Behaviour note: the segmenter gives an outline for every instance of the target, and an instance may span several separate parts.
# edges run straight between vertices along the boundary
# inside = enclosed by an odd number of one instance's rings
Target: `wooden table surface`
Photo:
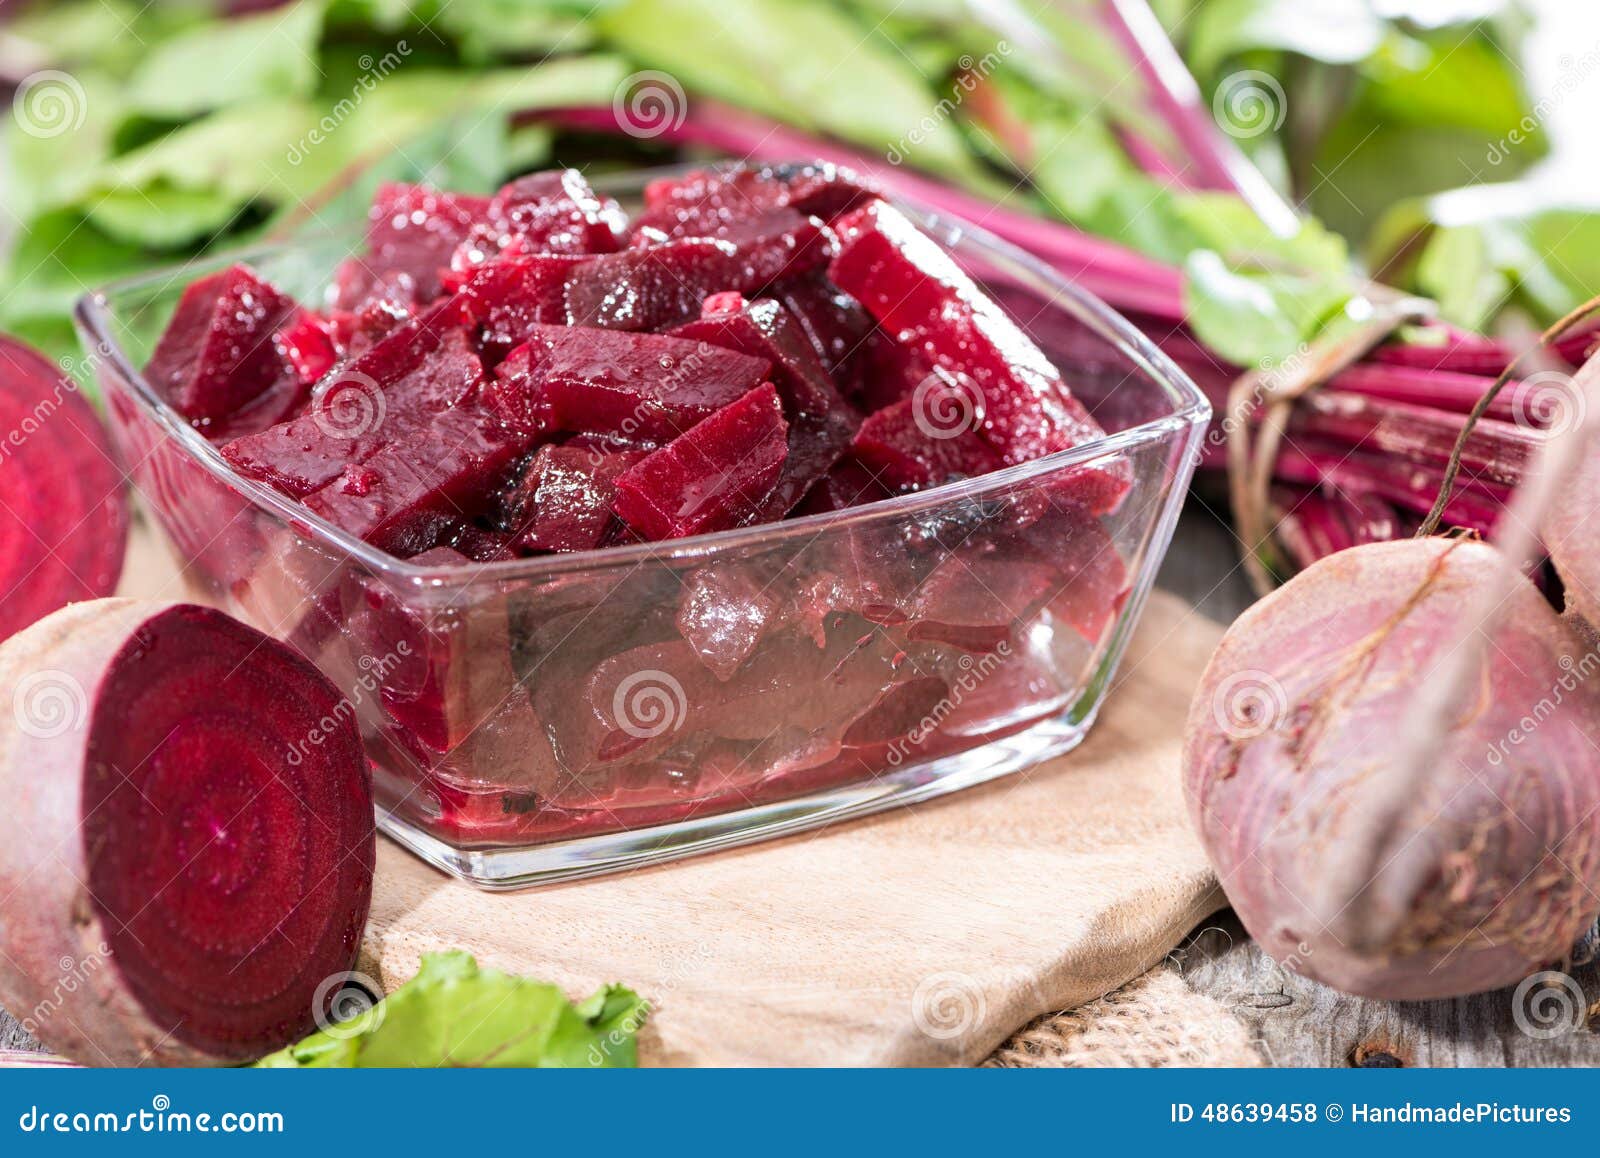
[[[1170,955],[1163,967],[1176,971],[1190,987],[1223,1003],[1247,1024],[1267,1061],[1280,1066],[1513,1065],[1600,1065],[1600,1033],[1567,1033],[1551,1038],[1534,1038],[1518,1029],[1510,990],[1457,1000],[1399,1004],[1348,997],[1285,971],[1259,951],[1230,912],[1207,921]],[[1202,615],[1227,623],[1251,602],[1251,592],[1238,567],[1232,534],[1200,500],[1193,500],[1182,519],[1159,581],[1161,586],[1187,598]],[[0,1050],[39,1048],[14,1020],[0,1012]],[[1592,966],[1572,973],[1586,994],[1600,995],[1600,973]],[[1600,1000],[1589,1009],[1600,1015]]]

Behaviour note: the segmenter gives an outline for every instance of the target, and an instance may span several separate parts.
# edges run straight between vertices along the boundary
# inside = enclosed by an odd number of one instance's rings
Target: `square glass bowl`
[[[432,864],[484,887],[508,888],[594,873],[774,836],[979,784],[1072,749],[1090,728],[1169,540],[1210,411],[1194,385],[1121,317],[1026,254],[967,224],[901,204],[1033,335],[1107,431],[1105,438],[1003,471],[860,508],[675,541],[488,564],[418,567],[359,541],[271,489],[241,476],[147,384],[140,371],[186,284],[239,259],[303,301],[314,302],[357,239],[327,238],[234,254],[114,285],[79,302],[77,323],[102,387],[116,442],[138,490],[169,538],[196,596],[299,648],[339,685],[367,743],[383,830]],[[1072,478],[1088,469],[1123,471],[1130,489],[1114,512],[1093,516],[1073,502]],[[610,183],[607,191],[634,208],[650,172]],[[284,760],[300,760],[315,736],[285,738]]]

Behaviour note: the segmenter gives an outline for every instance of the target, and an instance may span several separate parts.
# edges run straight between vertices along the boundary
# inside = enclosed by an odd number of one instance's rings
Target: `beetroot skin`
[[[1340,866],[1372,822],[1370,798],[1393,765],[1417,689],[1455,647],[1461,614],[1498,576],[1498,552],[1477,542],[1428,538],[1357,546],[1320,560],[1242,615],[1225,636],[1202,679],[1187,723],[1184,762],[1189,809],[1233,907],[1262,947],[1285,966],[1347,992],[1401,1001],[1465,995],[1511,984],[1566,956],[1600,907],[1600,771],[1591,737],[1600,735],[1600,688],[1588,677],[1594,658],[1530,583],[1521,582],[1505,605],[1482,655],[1477,697],[1441,743],[1435,768],[1395,826],[1413,837],[1406,851],[1434,866],[1414,896],[1403,891],[1391,858],[1380,864]],[[1326,884],[1347,866],[1373,910],[1396,915],[1391,934],[1365,949],[1327,929],[1355,898],[1325,896]]]
[[[121,575],[127,539],[128,511],[122,478],[96,413],[77,391],[76,384],[36,352],[11,339],[0,336],[0,429],[10,434],[0,445],[0,586],[0,640],[67,603],[112,594]]]
[[[0,646],[0,695],[18,707],[2,746],[7,805],[0,813],[0,893],[11,898],[0,915],[0,1003],[24,1018],[48,1046],[87,1064],[227,1065],[256,1058],[312,1032],[336,986],[324,984],[353,967],[370,900],[375,842],[369,771],[352,718],[334,686],[296,651],[210,609],[189,605],[100,599],[61,610]]]

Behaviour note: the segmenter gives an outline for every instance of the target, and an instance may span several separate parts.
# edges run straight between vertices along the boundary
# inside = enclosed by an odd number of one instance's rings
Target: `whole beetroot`
[[[1600,721],[1600,663],[1532,586],[1518,577],[1487,626],[1487,644],[1470,653],[1469,690],[1447,717],[1431,766],[1386,818],[1397,839],[1392,849],[1373,839],[1376,806],[1406,773],[1404,738],[1418,727],[1418,690],[1459,658],[1464,615],[1508,572],[1498,551],[1481,543],[1428,538],[1356,547],[1323,559],[1245,613],[1228,632],[1203,677],[1188,719],[1184,759],[1186,795],[1202,840],[1243,923],[1269,954],[1294,970],[1348,992],[1393,999],[1422,999],[1471,993],[1507,985],[1564,956],[1594,918],[1600,886]],[[1388,915],[1352,925],[1352,913]]]

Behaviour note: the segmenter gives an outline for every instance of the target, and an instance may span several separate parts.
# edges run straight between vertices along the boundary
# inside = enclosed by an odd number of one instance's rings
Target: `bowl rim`
[[[126,383],[142,410],[202,468],[261,510],[312,536],[319,547],[336,549],[377,573],[404,583],[439,586],[499,580],[535,580],[606,567],[695,560],[882,519],[886,520],[973,499],[1206,424],[1213,408],[1191,378],[1142,332],[1098,296],[1078,286],[1028,252],[959,217],[934,210],[909,197],[885,197],[950,251],[966,249],[1010,263],[1038,285],[1023,285],[1050,304],[1066,309],[1172,397],[1172,411],[1115,433],[1000,470],[860,506],[677,539],[490,562],[422,566],[380,550],[263,483],[238,473],[214,445],[172,408],[149,383],[111,332],[112,300],[158,283],[187,285],[204,270],[356,239],[356,230],[309,232],[287,241],[234,248],[116,281],[82,295],[74,305],[74,321],[91,360],[103,361]],[[648,181],[721,166],[694,163],[610,173],[592,183],[603,192],[639,188]]]

